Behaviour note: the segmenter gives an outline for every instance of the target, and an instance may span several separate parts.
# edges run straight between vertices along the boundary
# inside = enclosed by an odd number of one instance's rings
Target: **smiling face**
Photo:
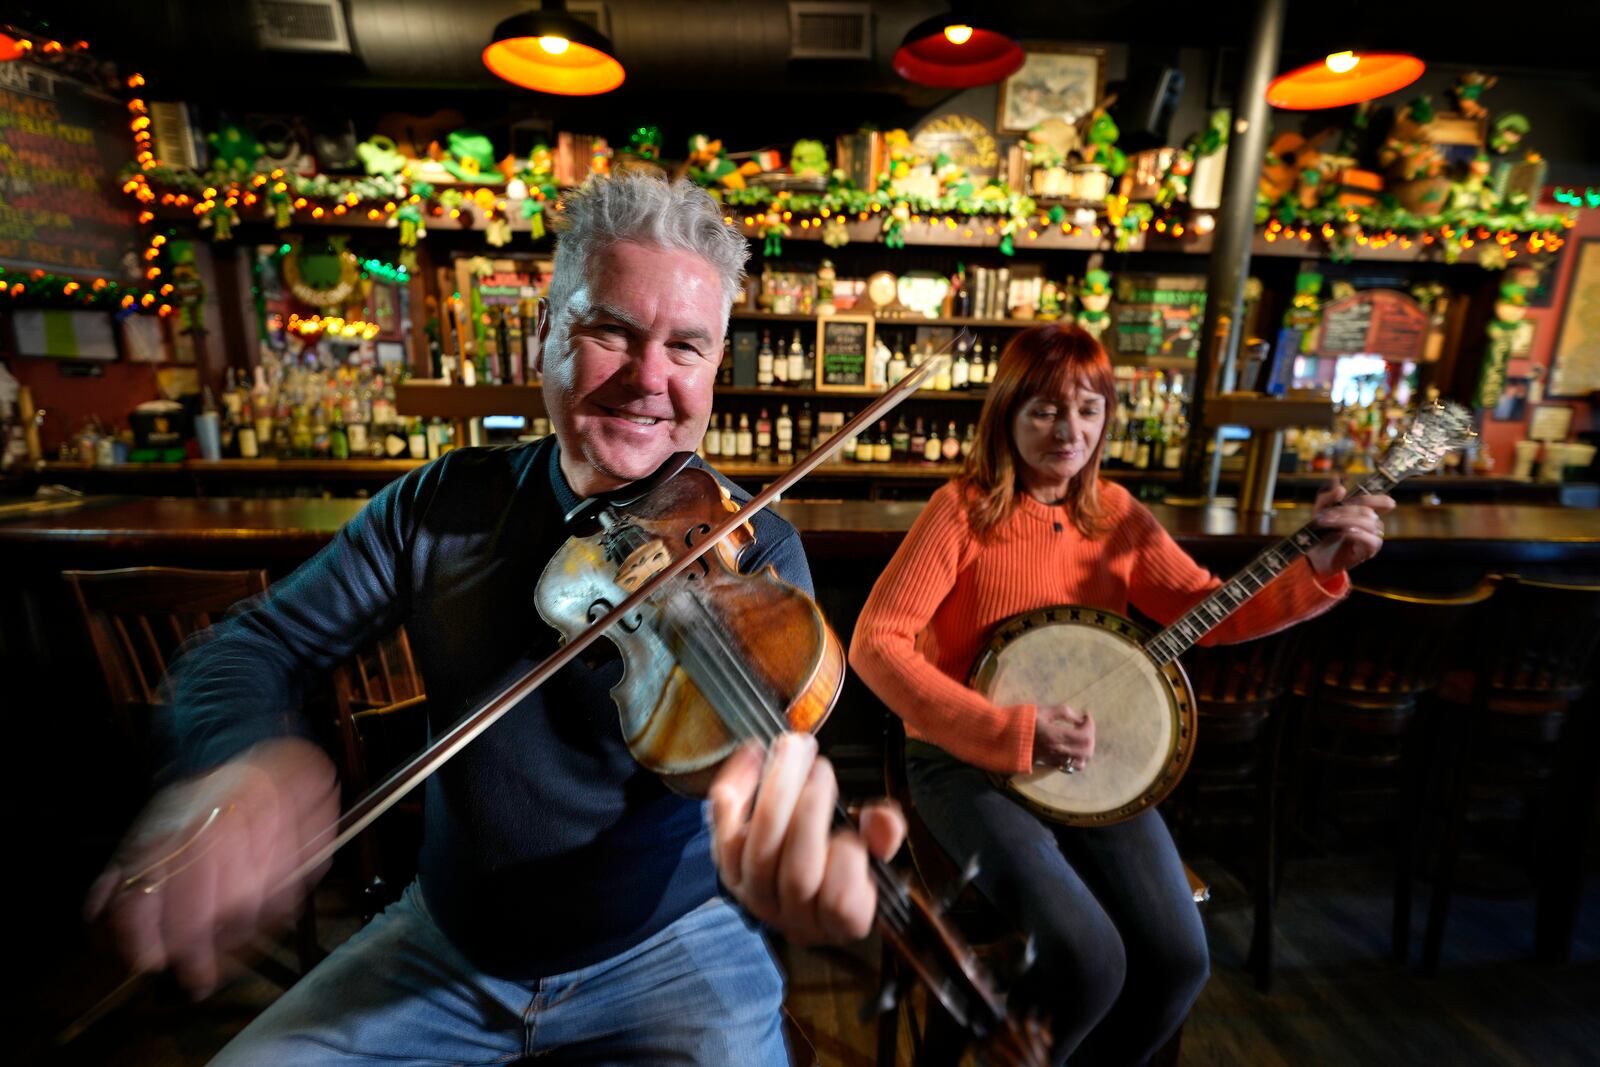
[[[583,497],[607,491],[648,476],[676,451],[694,451],[703,436],[711,410],[715,375],[721,358],[727,306],[721,283],[711,263],[690,252],[621,241],[602,249],[588,260],[586,276],[562,309],[539,308],[540,365],[546,406],[561,447],[561,468],[571,487]]]
[[[1019,476],[1028,492],[1041,501],[1054,502],[1065,497],[1070,480],[1085,469],[1104,432],[1107,418],[1106,400],[1088,381],[1080,379],[1065,397],[1032,396],[1019,406],[1012,422],[1012,439],[1019,461]]]

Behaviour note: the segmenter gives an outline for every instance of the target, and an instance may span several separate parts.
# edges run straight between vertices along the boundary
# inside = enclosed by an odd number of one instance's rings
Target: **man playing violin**
[[[730,306],[739,288],[748,246],[704,191],[643,175],[597,179],[566,199],[552,282],[538,319],[539,363],[554,436],[527,446],[455,450],[388,486],[313,559],[213,630],[175,665],[159,733],[167,758],[159,791],[90,895],[90,914],[105,914],[123,954],[139,969],[169,968],[198,997],[216,987],[233,952],[298,909],[314,878],[283,884],[338,816],[337,776],[299,711],[303,696],[331,666],[403,624],[425,680],[434,735],[555,650],[556,634],[537,619],[531,599],[543,566],[569,535],[563,519],[583,502],[645,479],[676,452],[694,450],[706,429]],[[904,821],[888,807],[864,812],[861,833],[832,831],[836,779],[810,736],[783,734],[768,754],[742,748],[722,766],[706,803],[674,793],[630,757],[609,692],[622,673],[616,660],[568,665],[426,781],[420,874],[399,899],[253,1021],[216,1059],[221,1064],[340,1064],[372,1061],[499,1063],[537,1055],[558,1062],[741,1064],[785,1063],[780,1023],[782,980],[751,915],[800,942],[856,940],[870,929],[876,901],[866,856],[893,853]],[[767,511],[753,519],[757,542],[740,562],[746,574],[767,566],[809,594],[811,575],[795,529]]]

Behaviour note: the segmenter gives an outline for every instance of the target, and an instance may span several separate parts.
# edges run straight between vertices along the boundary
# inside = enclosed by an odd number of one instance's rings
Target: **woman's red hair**
[[[958,479],[965,491],[969,522],[975,534],[982,538],[1007,520],[1017,506],[1018,472],[1021,461],[1013,442],[1011,429],[1018,410],[1032,398],[1041,396],[1065,405],[1070,395],[1085,387],[1104,398],[1107,428],[1116,410],[1117,394],[1110,360],[1098,340],[1078,326],[1050,324],[1032,327],[1015,335],[1003,352],[989,385],[973,448]],[[1106,521],[1096,488],[1106,432],[1104,427],[1084,468],[1070,481],[1063,504],[1072,523],[1085,537],[1094,538],[1105,532]]]

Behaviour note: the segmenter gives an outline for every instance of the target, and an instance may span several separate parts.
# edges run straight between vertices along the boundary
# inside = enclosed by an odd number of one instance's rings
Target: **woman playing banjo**
[[[1065,826],[1039,819],[987,773],[1018,774],[1047,769],[1091,776],[1097,724],[1088,712],[1063,704],[996,704],[963,682],[991,630],[1011,616],[1054,605],[1079,604],[1126,614],[1130,605],[1166,626],[1221,583],[1187,555],[1126,489],[1098,477],[1105,432],[1117,399],[1110,362],[1098,341],[1076,326],[1047,325],[1023,331],[1006,347],[980,417],[978,440],[960,477],[938,489],[874,588],[856,626],[849,662],[906,725],[908,774],[915,805],[944,850],[961,860],[976,856],[980,891],[1035,939],[1038,956],[1025,981],[1052,1026],[1057,1064],[1076,1051],[1089,1063],[1143,1063],[1175,1033],[1208,977],[1206,937],[1172,839],[1153,807],[1115,825]],[[1241,642],[1325,612],[1347,593],[1347,569],[1373,556],[1382,544],[1382,514],[1395,506],[1386,494],[1341,504],[1346,490],[1336,485],[1317,497],[1318,524],[1334,531],[1212,631],[1206,643]]]

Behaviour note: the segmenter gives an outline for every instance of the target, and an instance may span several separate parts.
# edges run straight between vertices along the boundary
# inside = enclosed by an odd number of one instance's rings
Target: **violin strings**
[[[735,727],[769,745],[787,726],[758,680],[752,676],[722,638],[720,626],[696,591],[678,589],[672,594],[673,598],[686,597],[704,624],[696,629],[717,645],[718,657],[702,657],[694,647],[686,628],[678,623],[670,610],[664,613],[666,624],[675,631],[703,674],[721,676],[719,682],[729,699],[725,701],[725,713],[739,720]],[[869,855],[869,864],[885,915],[898,930],[904,930],[910,922],[910,906],[904,887],[883,862]],[[842,804],[835,801],[835,814],[841,821],[849,823],[849,816]]]

